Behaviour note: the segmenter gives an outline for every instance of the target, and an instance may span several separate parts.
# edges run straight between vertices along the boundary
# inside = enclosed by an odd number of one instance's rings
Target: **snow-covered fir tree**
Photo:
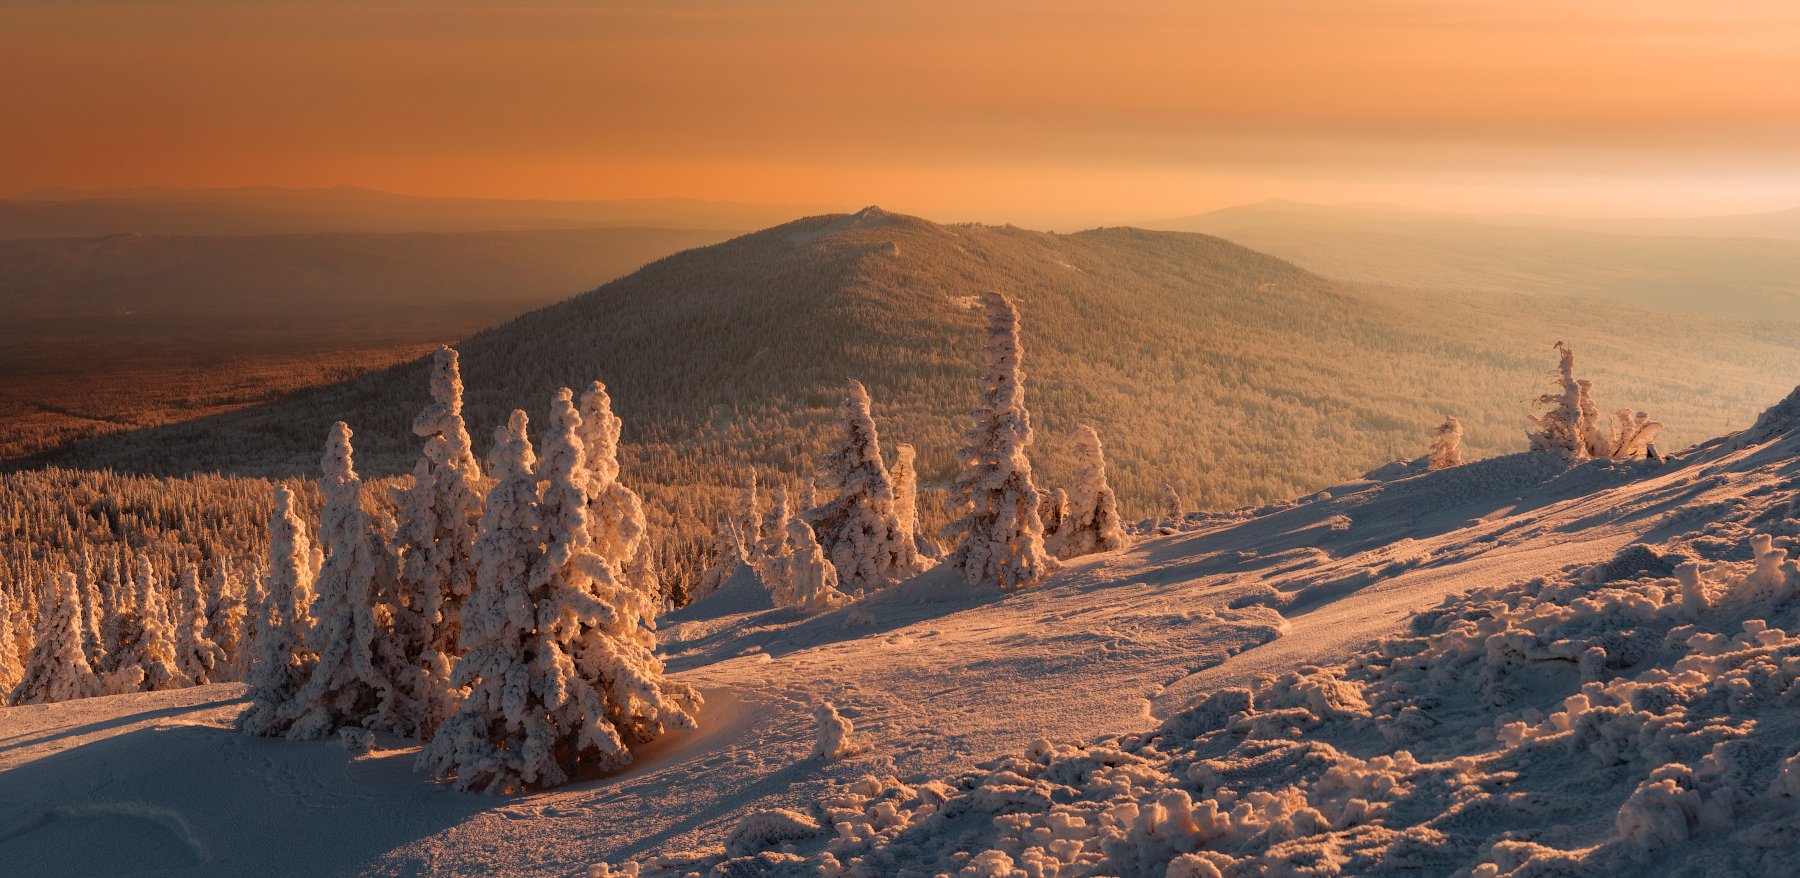
[[[1088,424],[1078,424],[1070,434],[1077,461],[1077,469],[1066,509],[1052,539],[1048,541],[1047,548],[1059,558],[1068,559],[1095,553],[1121,550],[1129,544],[1114,492],[1107,480],[1104,451],[1097,433]]]
[[[610,397],[603,382],[592,381],[579,398],[580,430],[588,479],[588,518],[595,552],[635,587],[653,594],[659,592],[649,556],[648,526],[641,498],[621,481],[621,466],[618,458],[623,421],[613,413]]]
[[[1163,521],[1163,526],[1171,528],[1177,527],[1185,516],[1184,504],[1180,495],[1171,484],[1165,483],[1159,487],[1159,500],[1160,510]]]
[[[420,706],[425,731],[450,714],[459,696],[448,683],[454,659],[460,654],[460,607],[472,590],[474,573],[473,547],[482,510],[483,479],[462,414],[463,390],[457,351],[441,346],[433,356],[429,385],[432,401],[414,420],[412,431],[426,441],[421,459],[415,465],[411,486],[395,498],[399,513],[397,541],[401,562],[394,631],[398,648],[414,667],[402,680],[408,699]]]
[[[247,612],[244,586],[228,561],[221,559],[216,566],[207,587],[205,638],[220,648],[225,665],[215,669],[214,681],[239,677],[240,655],[245,641],[243,637]]]
[[[873,588],[902,579],[924,568],[913,540],[900,524],[893,481],[882,459],[878,435],[871,415],[869,395],[861,383],[850,378],[841,411],[838,440],[821,459],[817,470],[818,487],[830,498],[802,513],[847,588]]]
[[[794,518],[787,523],[782,554],[767,560],[765,579],[770,587],[772,598],[777,605],[799,607],[813,611],[823,611],[848,603],[851,599],[838,589],[839,579],[835,568],[825,556],[811,529],[802,519]]]
[[[1549,410],[1531,419],[1534,428],[1529,437],[1532,451],[1556,454],[1571,462],[1592,459],[1627,459],[1645,456],[1664,425],[1645,414],[1621,407],[1610,424],[1604,422],[1598,406],[1593,400],[1591,382],[1576,377],[1573,349],[1559,340],[1554,347],[1560,354],[1556,392],[1543,394],[1536,402]]]
[[[777,481],[769,509],[763,517],[759,527],[759,539],[762,555],[772,557],[784,554],[789,521],[793,518],[785,483]]]
[[[95,672],[104,678],[117,668],[121,647],[127,635],[124,627],[128,616],[135,616],[134,600],[128,600],[128,575],[122,547],[103,560],[99,589],[100,602],[97,608],[100,617],[97,627],[99,641],[89,650],[90,662]]]
[[[941,551],[934,541],[921,531],[919,523],[917,457],[916,449],[911,444],[901,443],[896,445],[896,462],[890,473],[895,492],[895,513],[902,532],[910,537],[922,562],[927,563],[937,558]]]
[[[173,615],[176,663],[179,670],[195,685],[202,685],[223,679],[229,673],[224,650],[207,637],[206,599],[201,588],[198,569],[190,564],[183,567]]]
[[[84,648],[91,665],[97,667],[104,661],[106,644],[101,631],[105,607],[100,588],[94,581],[93,568],[85,546],[82,551],[80,570],[77,581],[77,592],[80,602],[81,620]]]
[[[6,589],[0,587],[0,706],[5,706],[12,690],[18,685],[24,675],[23,658],[18,649],[19,640],[15,628],[15,614],[12,607],[12,601]]]
[[[308,607],[311,595],[311,547],[306,528],[296,511],[293,495],[286,486],[277,486],[271,519],[268,567],[263,577],[261,601],[253,609],[255,657],[243,674],[251,704],[237,720],[239,730],[263,736],[283,736],[291,728],[293,716],[288,706],[308,677],[315,659],[307,650],[304,636],[309,626]]]
[[[1436,428],[1428,454],[1428,468],[1435,471],[1463,464],[1462,442],[1464,431],[1460,421],[1454,417],[1447,417],[1443,423]]]
[[[1026,451],[1033,437],[1029,414],[1025,406],[1018,312],[1006,297],[995,291],[985,298],[989,324],[984,350],[986,364],[979,403],[958,455],[963,467],[950,492],[952,521],[945,534],[957,542],[947,561],[972,584],[988,583],[1007,589],[1030,586],[1052,570],[1055,563],[1044,549],[1038,497]]]
[[[285,734],[292,740],[320,739],[352,725],[410,735],[418,732],[419,711],[396,682],[408,665],[385,630],[382,619],[391,612],[381,601],[391,590],[390,573],[374,528],[361,503],[362,481],[355,471],[350,429],[342,421],[334,423],[328,438],[319,488],[323,501],[317,538],[327,553],[316,583],[305,646],[314,659],[308,679],[280,712],[292,722]]]
[[[764,544],[760,536],[763,515],[760,509],[760,498],[757,474],[754,469],[749,469],[747,473],[737,501],[734,525],[736,531],[741,537],[747,554],[753,562],[763,553]]]
[[[113,694],[137,691],[159,691],[189,686],[193,683],[180,669],[176,654],[174,626],[171,619],[166,591],[157,579],[153,563],[148,557],[140,557],[129,589],[134,601],[122,608],[120,624],[121,638],[111,657],[112,668],[106,675],[106,687]]]
[[[476,549],[478,580],[464,613],[466,652],[452,678],[470,689],[467,697],[420,753],[419,766],[441,778],[454,776],[460,788],[496,792],[561,783],[580,770],[614,768],[630,761],[630,747],[651,740],[672,728],[692,728],[697,695],[682,685],[662,680],[648,621],[656,606],[654,597],[615,580],[609,564],[595,553],[587,519],[587,472],[578,431],[580,420],[567,389],[557,394],[546,444],[544,497],[540,503],[524,412],[514,412],[492,457],[493,480]]]
[[[8,700],[14,704],[52,703],[103,694],[101,683],[94,673],[83,650],[76,576],[65,571],[54,579],[49,600],[40,608],[33,646],[25,660],[21,680],[12,689]]]

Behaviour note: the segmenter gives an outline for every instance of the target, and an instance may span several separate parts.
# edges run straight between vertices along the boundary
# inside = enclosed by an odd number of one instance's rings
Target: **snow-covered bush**
[[[871,400],[862,383],[850,378],[839,421],[839,436],[817,466],[817,488],[828,496],[819,505],[801,513],[838,572],[839,580],[848,588],[873,588],[897,581],[924,569],[911,535],[901,525],[894,485],[882,457],[878,434],[871,413]]]
[[[1185,517],[1185,512],[1182,498],[1171,484],[1163,483],[1159,489],[1159,504],[1163,527],[1170,528],[1177,528]]]
[[[82,647],[76,578],[73,573],[65,572],[54,579],[48,606],[41,606],[32,649],[25,660],[21,678],[7,699],[14,704],[28,704],[58,702],[102,694],[101,683],[90,666]]]
[[[793,606],[815,611],[827,610],[848,603],[850,599],[838,589],[839,579],[834,566],[827,560],[810,527],[802,519],[790,519],[787,524],[783,550],[780,554],[766,558],[760,566],[761,576],[770,588],[773,601],[778,606]]]
[[[835,706],[830,701],[821,701],[815,709],[814,717],[817,724],[811,757],[827,761],[834,761],[857,752],[860,748],[853,738],[854,726],[850,720],[840,715]]]
[[[1099,552],[1118,551],[1130,544],[1117,505],[1117,499],[1107,480],[1104,453],[1099,437],[1089,425],[1080,424],[1070,433],[1079,467],[1074,474],[1074,480],[1065,511],[1052,537],[1046,541],[1046,548],[1061,559],[1069,559]]]
[[[1033,585],[1055,566],[1043,545],[1043,528],[1038,511],[1039,500],[1026,451],[1032,440],[1030,417],[1025,405],[1018,312],[1004,295],[990,292],[985,300],[989,323],[984,349],[987,365],[982,380],[982,394],[958,456],[963,467],[950,491],[952,521],[945,534],[956,543],[947,561],[972,584],[988,583],[1007,589]]]
[[[700,703],[695,691],[662,678],[650,625],[656,598],[617,581],[605,560],[595,553],[588,518],[588,476],[572,394],[565,388],[555,397],[543,469],[545,485],[541,503],[524,413],[517,410],[499,433],[491,460],[493,481],[476,546],[477,582],[463,613],[466,652],[453,671],[453,684],[470,687],[468,695],[418,756],[418,766],[441,778],[454,777],[462,789],[498,792],[562,783],[580,771],[615,768],[630,762],[630,748],[654,739],[671,729],[696,727],[691,711]]]
[[[269,562],[261,586],[261,599],[252,606],[254,659],[243,674],[251,704],[237,719],[238,728],[247,733],[266,736],[284,736],[292,725],[290,703],[305,682],[316,659],[306,648],[305,635],[311,623],[308,613],[312,590],[311,546],[307,530],[296,511],[293,495],[286,487],[277,487],[270,523]]]
[[[1447,417],[1445,421],[1436,428],[1428,453],[1428,468],[1435,471],[1461,465],[1463,461],[1462,442],[1464,431],[1460,421],[1454,417]]]

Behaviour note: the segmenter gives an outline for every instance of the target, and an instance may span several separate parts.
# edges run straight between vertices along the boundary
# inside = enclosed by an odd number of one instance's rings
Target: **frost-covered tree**
[[[1079,424],[1070,434],[1078,466],[1065,512],[1053,537],[1048,542],[1047,549],[1063,559],[1122,549],[1129,545],[1115,495],[1107,480],[1104,450],[1097,434],[1088,424]]]
[[[122,608],[120,624],[121,638],[113,654],[112,669],[105,675],[108,692],[160,691],[192,685],[192,681],[180,669],[176,653],[175,634],[165,589],[157,580],[153,564],[147,556],[137,560],[137,571],[130,588],[135,601]]]
[[[1460,421],[1454,417],[1447,417],[1443,423],[1436,428],[1428,454],[1428,468],[1435,471],[1461,465],[1463,461],[1462,442],[1464,431]]]
[[[916,450],[911,444],[901,443],[896,445],[896,462],[890,473],[895,495],[894,507],[896,519],[903,534],[914,539],[918,533],[918,486]]]
[[[947,561],[972,584],[989,583],[1007,589],[1030,586],[1055,567],[1043,544],[1043,527],[1038,512],[1039,501],[1026,451],[1032,440],[1030,417],[1025,405],[1018,312],[1006,297],[996,292],[985,298],[989,324],[984,350],[987,365],[982,380],[982,394],[958,456],[963,467],[950,493],[952,521],[945,534],[957,543]]]
[[[94,581],[91,563],[85,546],[82,551],[81,563],[77,583],[77,592],[80,602],[81,626],[83,637],[84,651],[88,657],[91,665],[98,667],[104,659],[106,646],[101,629],[105,607],[99,586]]]
[[[12,601],[6,589],[0,587],[0,706],[5,706],[12,690],[19,684],[24,674],[23,660],[19,652]]]
[[[397,647],[414,667],[402,680],[408,699],[420,706],[425,731],[450,714],[458,696],[448,682],[453,662],[460,653],[460,607],[472,590],[474,572],[473,547],[482,510],[483,479],[462,414],[463,390],[457,351],[445,345],[434,353],[429,388],[432,401],[415,419],[412,432],[425,439],[424,453],[414,468],[412,483],[395,501],[400,511],[396,539],[401,558],[395,623]]]
[[[839,581],[835,567],[827,560],[810,527],[802,519],[791,519],[786,526],[783,551],[780,555],[770,558],[765,565],[765,581],[769,584],[774,602],[779,606],[793,606],[815,611],[827,610],[848,603],[851,599],[838,589]]]
[[[913,540],[900,524],[893,481],[882,459],[878,435],[871,415],[869,395],[861,383],[851,378],[847,383],[847,396],[841,408],[838,440],[820,461],[817,471],[818,487],[831,498],[802,513],[847,588],[873,588],[905,578],[924,568]]]
[[[8,700],[14,704],[52,703],[102,694],[103,690],[83,651],[76,577],[66,571],[55,578],[49,601],[40,609],[33,646],[24,663],[22,678],[12,690]]]
[[[355,471],[350,429],[341,420],[332,426],[323,458],[319,488],[323,502],[317,539],[327,552],[316,583],[305,646],[315,659],[307,680],[282,709],[282,716],[292,721],[285,735],[292,740],[312,740],[334,735],[343,727],[365,727],[411,735],[418,731],[419,714],[396,680],[405,669],[405,658],[383,647],[391,646],[382,620],[390,611],[381,601],[389,586],[376,532],[361,503],[362,481]]]
[[[514,412],[492,458],[494,479],[476,548],[477,580],[464,614],[466,653],[457,665],[452,681],[470,687],[468,696],[419,755],[419,766],[441,778],[454,776],[460,788],[496,792],[561,783],[583,768],[608,769],[629,763],[631,748],[675,728],[694,728],[691,711],[699,697],[682,685],[662,680],[648,623],[655,598],[614,579],[610,565],[595,552],[587,518],[586,470],[578,431],[580,420],[566,388],[557,395],[546,445],[544,495],[540,504],[524,412]]]
[[[1171,484],[1165,483],[1159,487],[1159,503],[1162,516],[1164,520],[1164,526],[1172,528],[1177,527],[1185,517],[1184,505],[1181,496]]]
[[[222,679],[227,666],[224,650],[207,637],[206,600],[201,588],[198,570],[191,564],[183,568],[176,601],[174,617],[176,666],[195,685],[202,685]]]
[[[621,469],[618,458],[622,421],[613,413],[610,397],[603,383],[597,380],[590,383],[579,399],[580,432],[587,474],[588,520],[595,552],[614,568],[614,572],[641,590],[654,594],[658,592],[648,550],[648,528],[641,497],[620,481]]]
[[[100,641],[90,652],[90,661],[95,672],[104,678],[116,669],[121,655],[120,650],[127,635],[124,627],[128,616],[135,616],[134,600],[129,599],[128,568],[121,548],[103,562],[102,577],[99,585],[100,595],[98,632]]]
[[[768,511],[762,518],[759,529],[759,540],[764,556],[776,556],[784,554],[788,524],[792,519],[792,511],[789,501],[785,483],[777,481]]]
[[[1557,342],[1560,359],[1555,392],[1542,395],[1536,402],[1549,408],[1544,414],[1531,419],[1534,429],[1529,435],[1532,451],[1556,454],[1570,461],[1593,459],[1627,459],[1644,456],[1663,426],[1643,413],[1620,408],[1610,424],[1604,423],[1598,406],[1592,398],[1591,382],[1576,377],[1574,352],[1562,342]]]
[[[292,725],[293,713],[288,707],[309,676],[315,657],[306,649],[305,634],[309,627],[308,607],[311,594],[311,547],[306,528],[296,511],[292,492],[284,486],[277,486],[270,524],[269,563],[262,581],[262,600],[253,610],[255,657],[244,675],[251,704],[237,720],[239,730],[262,736],[283,736]]]
[[[763,553],[763,544],[760,535],[763,515],[760,508],[760,499],[757,472],[751,468],[747,473],[737,501],[734,523],[735,529],[743,541],[745,550],[753,562]]]
[[[245,641],[243,635],[247,610],[242,580],[236,575],[228,561],[220,560],[209,580],[204,638],[219,647],[223,656],[223,666],[215,667],[212,681],[237,678],[241,663],[240,658]]]

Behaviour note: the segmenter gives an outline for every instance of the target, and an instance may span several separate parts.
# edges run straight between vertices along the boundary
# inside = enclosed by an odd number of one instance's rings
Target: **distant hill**
[[[346,186],[322,189],[259,187],[204,189],[43,190],[0,200],[0,239],[86,237],[130,233],[165,235],[266,235],[336,232],[444,232],[615,227],[652,227],[678,229],[753,229],[822,208],[803,205],[762,205],[682,199],[599,200],[593,201],[520,200],[408,196]]]
[[[510,407],[521,406],[540,420],[554,387],[607,381],[626,424],[627,474],[679,521],[708,525],[712,507],[750,466],[796,475],[822,445],[847,375],[868,383],[884,441],[917,444],[928,483],[949,478],[965,412],[975,396],[981,319],[973,297],[993,288],[1015,295],[1024,313],[1028,394],[1039,431],[1034,457],[1048,485],[1067,477],[1067,430],[1085,420],[1100,430],[1129,513],[1147,514],[1157,483],[1172,481],[1195,506],[1226,506],[1296,496],[1424,448],[1429,430],[1448,413],[1463,417],[1476,456],[1518,450],[1528,401],[1542,391],[1556,339],[1576,344],[1602,404],[1643,406],[1668,422],[1670,446],[1744,425],[1800,371],[1800,335],[1790,323],[1676,315],[1575,299],[1365,289],[1332,281],[1269,255],[1207,235],[1118,228],[1055,235],[1010,227],[946,226],[870,208],[855,214],[816,216],[659,260],[624,278],[467,338],[460,346],[478,450]],[[212,470],[271,475],[312,474],[328,423],[341,417],[356,428],[359,462],[370,473],[404,473],[418,452],[407,426],[425,399],[425,369],[412,363],[254,408],[73,446],[53,457],[63,464],[176,474]]]
[[[1776,220],[1789,214],[1770,214],[1766,224],[1743,218],[1603,221],[1520,216],[1482,217],[1426,213],[1386,208],[1312,205],[1289,202],[1268,202],[1152,223],[1157,228],[1214,234],[1285,258],[1328,276],[1358,282],[1438,289],[1577,296],[1663,310],[1740,317],[1800,318],[1800,240],[1780,240],[1800,237],[1800,212],[1795,212],[1792,235]],[[1725,235],[1767,233],[1761,239]]]

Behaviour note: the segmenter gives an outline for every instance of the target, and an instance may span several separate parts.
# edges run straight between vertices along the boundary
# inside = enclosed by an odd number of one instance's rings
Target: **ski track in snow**
[[[383,738],[375,752],[354,758],[334,743],[294,743],[238,735],[229,726],[244,704],[234,684],[0,710],[0,862],[16,875],[582,875],[589,864],[719,847],[745,814],[764,808],[804,808],[835,786],[872,774],[922,783],[1043,740],[1080,742],[1145,731],[1202,696],[1271,673],[1342,661],[1373,639],[1403,631],[1409,616],[1451,595],[1607,560],[1628,543],[1666,538],[1702,527],[1708,514],[1795,478],[1792,441],[1735,449],[1721,441],[1668,462],[1550,466],[1523,454],[1416,476],[1404,468],[1245,517],[1213,516],[1200,529],[1152,539],[1121,553],[1080,560],[1035,588],[1007,594],[971,588],[941,570],[816,617],[721,598],[714,619],[699,604],[662,621],[659,647],[677,678],[703,689],[702,729],[649,748],[627,771],[544,792],[501,798],[459,793],[412,772],[416,743]],[[865,751],[833,763],[810,758],[818,702],[829,701],[851,722]]]

